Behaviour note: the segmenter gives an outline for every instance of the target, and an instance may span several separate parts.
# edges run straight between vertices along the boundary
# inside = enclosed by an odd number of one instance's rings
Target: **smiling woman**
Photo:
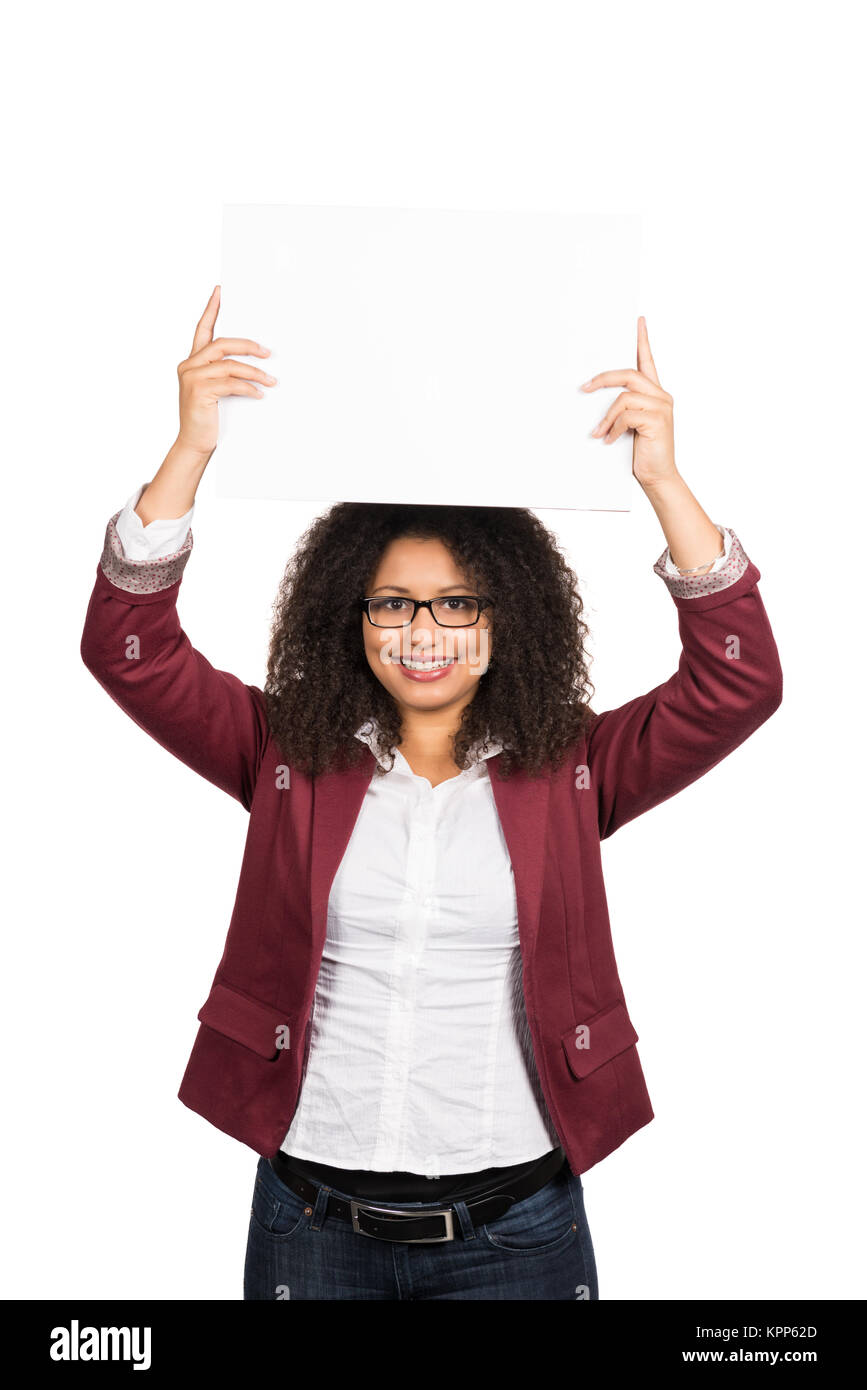
[[[399,748],[414,768],[417,760],[458,771],[466,767],[469,748],[488,737],[502,744],[501,771],[507,778],[514,769],[536,770],[561,758],[586,724],[590,684],[584,646],[586,631],[578,586],[552,536],[532,512],[522,509],[341,503],[313,522],[287,568],[275,608],[265,692],[270,726],[287,759],[314,772],[357,764],[361,753],[355,736],[360,723],[375,718],[385,746]],[[327,641],[320,615],[328,613]]]
[[[181,629],[176,599],[192,547],[192,500],[217,438],[216,399],[267,378],[257,367],[234,379],[224,353],[256,349],[252,340],[211,340],[217,304],[211,299],[181,373],[182,431],[154,480],[110,518],[81,641],[82,659],[115,701],[165,748],[242,804],[251,816],[231,923],[178,1094],[185,1105],[259,1154],[249,1222],[244,1288],[246,1299],[597,1299],[599,1289],[580,1176],[654,1118],[612,949],[600,841],[711,770],[771,715],[783,697],[779,655],[757,587],[759,573],[734,532],[711,523],[673,465],[670,397],[659,384],[642,327],[638,366],[592,379],[628,388],[606,415],[606,431],[635,426],[634,469],[669,542],[654,566],[676,605],[683,651],[670,679],[614,709],[592,712],[579,585],[552,536],[529,509],[339,503],[313,522],[287,565],[275,606],[264,691],[212,666]]]

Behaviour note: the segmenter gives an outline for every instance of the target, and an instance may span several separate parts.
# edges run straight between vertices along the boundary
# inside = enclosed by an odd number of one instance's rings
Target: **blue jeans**
[[[390,1242],[355,1233],[350,1222],[325,1214],[328,1191],[320,1185],[312,1208],[280,1180],[265,1157],[260,1157],[254,1186],[244,1273],[244,1300],[440,1300],[558,1300],[599,1299],[595,1259],[584,1210],[582,1182],[566,1166],[536,1193],[514,1204],[503,1216],[473,1228],[464,1201],[453,1201],[455,1239],[439,1243]],[[403,1210],[423,1211],[450,1205],[446,1202],[382,1203]],[[346,1201],[354,1194],[337,1192]]]

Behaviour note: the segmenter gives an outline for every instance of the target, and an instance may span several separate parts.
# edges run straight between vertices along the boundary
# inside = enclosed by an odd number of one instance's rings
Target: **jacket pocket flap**
[[[273,1006],[255,1000],[222,983],[217,983],[212,988],[208,998],[197,1015],[200,1022],[249,1048],[264,1058],[273,1061],[288,1044],[288,1027],[286,1017]]]
[[[598,1012],[581,1024],[575,1025],[561,1037],[570,1069],[576,1078],[581,1079],[637,1042],[638,1035],[629,1018],[625,1005],[622,1001],[616,1001]]]

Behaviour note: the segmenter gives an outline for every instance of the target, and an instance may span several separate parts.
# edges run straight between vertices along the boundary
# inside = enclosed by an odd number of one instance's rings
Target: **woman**
[[[781,703],[782,681],[777,649],[756,585],[760,575],[733,532],[710,522],[674,466],[672,399],[659,384],[643,319],[639,319],[638,370],[604,371],[584,387],[624,386],[593,433],[607,441],[634,430],[633,473],[657,514],[668,545],[654,566],[677,606],[683,649],[677,672],[660,686],[612,711],[591,711],[581,596],[551,534],[525,509],[337,505],[310,525],[286,571],[276,604],[264,691],[212,667],[181,631],[175,602],[191,546],[195,491],[218,440],[218,399],[278,385],[266,371],[228,356],[269,354],[251,339],[213,339],[220,294],[216,286],[180,371],[180,433],[154,479],[110,519],[82,637],[82,659],[114,699],[165,748],[245,805],[251,818],[232,921],[179,1093],[182,1102],[258,1153],[243,1286],[245,1299],[598,1299],[598,1285],[580,1175],[653,1118],[612,948],[599,843],[622,825],[696,780],[747,738]]]

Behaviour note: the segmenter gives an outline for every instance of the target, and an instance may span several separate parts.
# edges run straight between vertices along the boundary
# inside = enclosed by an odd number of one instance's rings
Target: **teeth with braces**
[[[401,664],[408,669],[419,671],[427,671],[437,669],[441,669],[451,664],[454,659],[450,658],[437,661],[416,661],[410,658],[401,658]]]

